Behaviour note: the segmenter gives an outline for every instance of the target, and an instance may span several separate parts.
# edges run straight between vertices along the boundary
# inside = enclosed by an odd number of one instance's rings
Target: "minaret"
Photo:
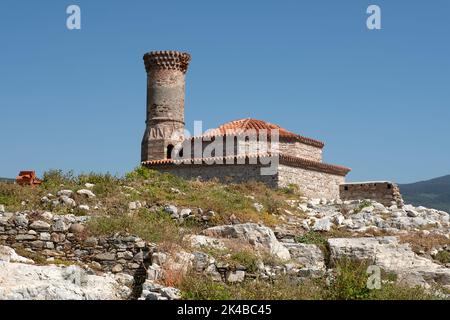
[[[147,74],[147,105],[146,128],[141,145],[141,161],[167,159],[171,158],[171,152],[174,146],[179,142],[183,140],[184,134],[184,111],[185,89],[185,76],[191,56],[187,53],[172,51],[156,51],[147,53],[143,57]]]

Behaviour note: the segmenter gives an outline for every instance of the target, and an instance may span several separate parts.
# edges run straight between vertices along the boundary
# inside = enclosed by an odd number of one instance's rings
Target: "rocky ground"
[[[10,204],[0,206],[0,299],[137,299],[158,300],[188,298],[248,298],[250,290],[255,298],[347,298],[335,290],[343,286],[356,286],[362,294],[348,298],[374,298],[379,297],[366,289],[367,266],[378,266],[383,273],[383,285],[392,289],[384,297],[399,298],[393,294],[406,288],[420,288],[420,293],[409,291],[403,295],[407,298],[422,297],[446,298],[450,289],[450,226],[448,213],[432,209],[407,205],[399,209],[396,205],[388,207],[370,200],[347,201],[304,198],[296,192],[258,194],[248,189],[235,201],[247,204],[239,212],[235,207],[227,208],[220,199],[231,196],[227,193],[219,193],[219,200],[210,195],[201,202],[193,196],[200,186],[195,183],[193,191],[177,180],[158,187],[168,192],[154,201],[155,189],[151,189],[152,199],[146,194],[148,188],[145,183],[137,184],[135,180],[120,181],[120,197],[121,209],[115,204],[108,207],[112,194],[95,188],[95,181],[76,186],[66,184],[55,189],[39,191],[37,209],[30,209],[30,200],[18,198],[16,202],[27,209],[9,211]],[[277,296],[264,294],[266,284],[276,288]],[[217,296],[202,296],[201,291],[217,292],[221,290]],[[348,265],[346,261],[364,263],[364,268],[354,264]],[[349,271],[350,275],[344,284],[342,274]],[[296,290],[302,289],[317,294],[313,296]],[[277,200],[263,202],[269,196]]]

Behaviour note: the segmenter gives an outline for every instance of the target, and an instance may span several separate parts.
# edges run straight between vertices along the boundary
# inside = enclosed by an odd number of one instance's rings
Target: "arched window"
[[[172,159],[172,152],[174,148],[174,145],[170,144],[167,147],[167,151],[166,158],[168,159]]]

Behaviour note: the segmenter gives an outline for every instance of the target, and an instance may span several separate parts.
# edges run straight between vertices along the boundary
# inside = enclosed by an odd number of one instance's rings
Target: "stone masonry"
[[[400,191],[399,187],[394,183],[386,181],[379,181],[377,182],[360,182],[341,184],[339,188],[340,188],[340,198],[343,200],[348,200],[369,199],[380,203],[386,206],[396,205],[399,207],[403,207],[403,200]]]
[[[339,184],[344,183],[346,174],[351,170],[345,167],[324,163],[322,159],[324,143],[289,131],[277,125],[251,118],[240,119],[226,123],[215,129],[209,130],[199,136],[184,138],[184,115],[185,75],[191,58],[189,54],[175,51],[154,51],[144,55],[145,68],[147,73],[147,109],[146,130],[142,141],[141,164],[150,168],[178,175],[188,179],[217,179],[224,182],[243,182],[251,180],[261,181],[272,187],[284,187],[294,183],[306,197],[333,199],[339,198]],[[270,175],[263,174],[260,169],[266,166],[272,168]],[[262,160],[272,159],[269,164]],[[276,163],[272,162],[276,156]]]

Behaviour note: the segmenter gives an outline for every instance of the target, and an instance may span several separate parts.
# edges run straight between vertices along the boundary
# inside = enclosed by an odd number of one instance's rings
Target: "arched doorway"
[[[166,157],[168,159],[172,159],[172,152],[174,148],[174,145],[170,144],[167,146],[167,150]]]

